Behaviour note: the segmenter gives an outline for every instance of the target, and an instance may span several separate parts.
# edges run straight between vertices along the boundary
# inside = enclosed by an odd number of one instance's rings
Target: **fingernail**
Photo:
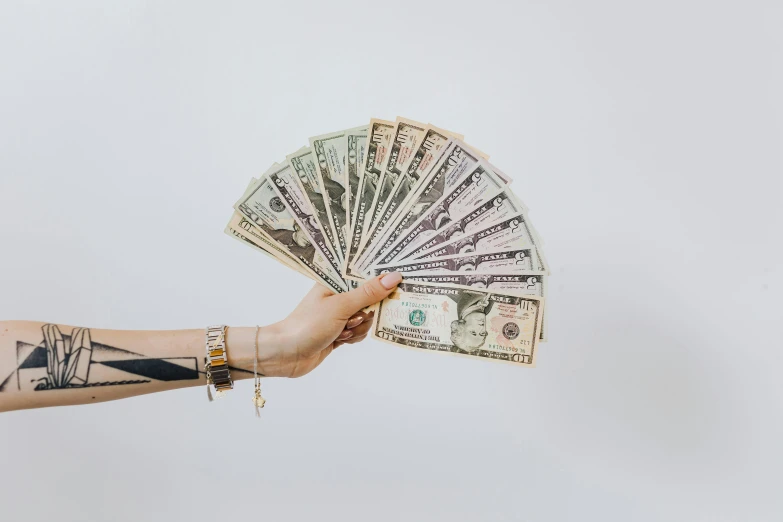
[[[346,326],[348,329],[353,328],[357,326],[363,322],[364,318],[363,316],[358,315],[353,317],[352,317],[347,321]]]
[[[398,272],[393,272],[385,275],[380,281],[381,285],[388,290],[391,289],[399,283],[400,283],[402,279],[402,275]]]
[[[337,340],[345,340],[353,336],[353,332],[349,330],[345,330],[338,336]]]

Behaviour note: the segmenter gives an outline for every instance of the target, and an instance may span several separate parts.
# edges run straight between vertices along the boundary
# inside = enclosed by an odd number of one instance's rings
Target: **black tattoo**
[[[62,334],[56,325],[48,324],[43,326],[43,342],[38,345],[17,341],[17,369],[0,383],[0,393],[15,388],[20,391],[65,389],[147,383],[155,381],[173,381],[199,379],[201,375],[196,357],[152,358],[122,349],[92,341],[89,328],[74,328],[70,336]]]

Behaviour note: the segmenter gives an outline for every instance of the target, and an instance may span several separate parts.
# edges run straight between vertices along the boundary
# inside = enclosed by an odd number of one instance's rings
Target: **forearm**
[[[64,325],[49,325],[37,322],[0,322],[0,411],[107,401],[184,387],[205,385],[204,361],[205,351],[205,329],[162,331],[126,331],[95,329],[80,329]],[[234,381],[252,377],[256,327],[228,327],[226,340],[228,359]],[[259,332],[259,373],[275,375],[274,361],[270,360],[264,347],[281,342],[277,326],[262,327]]]

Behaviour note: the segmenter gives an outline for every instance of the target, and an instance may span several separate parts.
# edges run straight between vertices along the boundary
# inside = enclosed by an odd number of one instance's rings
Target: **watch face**
[[[207,345],[210,352],[214,350],[223,350],[224,341],[225,335],[225,328],[214,327],[210,328],[207,334]]]

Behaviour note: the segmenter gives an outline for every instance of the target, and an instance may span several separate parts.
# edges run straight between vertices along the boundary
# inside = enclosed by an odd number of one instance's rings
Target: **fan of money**
[[[299,149],[248,183],[225,232],[335,292],[346,292],[364,280],[391,271],[401,272],[405,278],[396,291],[378,305],[371,331],[375,338],[401,346],[534,366],[538,344],[546,339],[544,301],[548,270],[538,235],[528,217],[528,209],[511,190],[511,178],[489,162],[487,155],[466,143],[462,135],[404,118],[389,121],[373,118],[367,125],[309,138],[310,146]]]

